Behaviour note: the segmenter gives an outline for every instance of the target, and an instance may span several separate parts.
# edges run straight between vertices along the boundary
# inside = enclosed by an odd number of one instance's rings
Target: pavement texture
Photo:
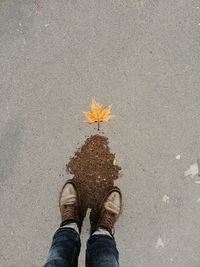
[[[58,203],[59,192],[64,182],[70,176],[65,173],[65,164],[88,135],[96,133],[95,126],[84,125],[81,111],[87,111],[92,97],[105,104],[113,104],[114,119],[107,124],[102,124],[102,129],[110,141],[110,146],[123,170],[123,175],[116,183],[122,189],[124,202],[123,213],[116,226],[116,239],[120,255],[121,266],[128,267],[200,267],[200,178],[197,174],[197,160],[200,156],[200,45],[200,1],[184,0],[136,0],[112,1],[48,0],[22,1],[0,0],[0,173],[0,267],[41,266],[47,254],[53,234],[60,222]],[[85,243],[89,235],[89,220],[87,216],[84,224],[82,236],[82,249],[78,266],[84,266],[84,257]]]

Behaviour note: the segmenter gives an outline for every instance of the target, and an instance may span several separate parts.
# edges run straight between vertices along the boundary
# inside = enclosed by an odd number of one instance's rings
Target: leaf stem
[[[100,122],[98,120],[98,132],[100,129]]]

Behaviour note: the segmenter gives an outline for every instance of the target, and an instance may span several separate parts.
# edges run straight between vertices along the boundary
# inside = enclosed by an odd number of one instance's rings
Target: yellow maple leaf
[[[97,122],[98,124],[98,129],[99,131],[100,123],[101,122],[107,122],[113,117],[110,115],[111,109],[111,105],[103,107],[102,105],[93,99],[91,104],[90,111],[88,112],[83,112],[86,118],[86,122],[91,123],[89,124]]]

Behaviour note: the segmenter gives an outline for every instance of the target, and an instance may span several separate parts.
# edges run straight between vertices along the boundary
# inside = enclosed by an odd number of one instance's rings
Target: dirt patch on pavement
[[[81,200],[85,207],[94,208],[98,206],[101,201],[113,185],[114,184],[114,180],[118,178],[121,169],[115,162],[115,154],[111,153],[108,144],[108,138],[104,136],[98,135],[93,135],[86,139],[86,140],[82,147],[80,147],[73,157],[66,166],[69,172],[74,175],[74,180],[76,184],[80,194]]]

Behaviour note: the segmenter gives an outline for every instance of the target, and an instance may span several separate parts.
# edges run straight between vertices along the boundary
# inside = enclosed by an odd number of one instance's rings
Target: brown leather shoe
[[[72,180],[68,180],[64,185],[61,191],[59,200],[59,204],[61,216],[61,226],[71,222],[76,222],[80,232],[83,220],[86,214],[87,209],[82,207],[80,204],[78,192],[74,181]]]
[[[121,212],[122,206],[122,195],[120,189],[117,187],[113,187],[108,193],[102,202],[102,205],[101,205],[99,210],[95,210],[93,209],[90,214],[91,231],[90,232],[91,234],[95,232],[99,226],[100,227],[107,229],[111,235],[114,235],[114,225],[118,218]]]

